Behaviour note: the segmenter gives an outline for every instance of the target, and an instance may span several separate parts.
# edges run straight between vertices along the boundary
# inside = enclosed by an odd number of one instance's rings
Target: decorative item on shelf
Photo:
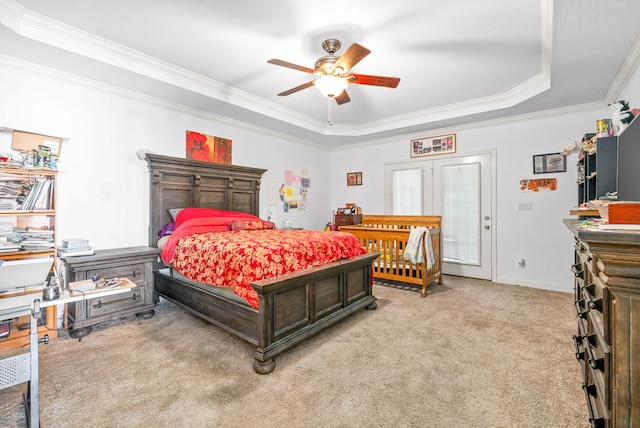
[[[597,131],[596,136],[597,138],[601,138],[605,137],[612,136],[614,135],[614,131],[612,126],[611,125],[611,119],[599,119],[601,120],[597,120],[597,125],[596,127]]]
[[[50,148],[46,146],[40,145],[38,149],[32,151],[33,161],[33,168],[57,169],[57,157],[51,153]]]
[[[634,118],[640,111],[637,109],[630,110],[628,102],[624,100],[619,100],[608,105],[611,114],[611,118],[610,122],[611,126],[611,132],[608,136],[617,135],[626,129]]]

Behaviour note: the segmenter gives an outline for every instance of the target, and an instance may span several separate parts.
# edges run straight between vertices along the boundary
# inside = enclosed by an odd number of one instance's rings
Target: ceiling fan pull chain
[[[328,103],[328,122],[329,126],[332,126],[332,115],[331,117],[332,109],[332,98],[329,98],[327,99]]]

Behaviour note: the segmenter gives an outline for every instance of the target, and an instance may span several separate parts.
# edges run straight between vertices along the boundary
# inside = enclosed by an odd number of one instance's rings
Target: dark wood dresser
[[[583,385],[591,426],[596,427],[629,427],[640,426],[640,231],[600,230],[593,228],[579,228],[579,220],[563,220],[575,236],[575,262],[572,268],[575,275],[575,305],[577,313],[577,333],[574,337],[575,352],[582,369]]]
[[[68,305],[69,333],[71,337],[80,338],[90,333],[95,324],[135,314],[140,318],[151,318],[155,313],[154,308],[155,304],[153,293],[153,270],[160,252],[157,248],[142,246],[102,250],[96,250],[94,255],[69,257],[63,259],[65,270],[66,283],[90,279],[95,275],[103,278],[124,277],[128,278],[138,286],[128,292],[108,297],[94,298],[88,298]]]

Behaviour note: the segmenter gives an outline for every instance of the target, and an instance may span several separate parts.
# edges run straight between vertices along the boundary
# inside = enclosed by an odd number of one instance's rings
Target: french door
[[[443,273],[448,274],[491,280],[495,271],[494,264],[495,240],[493,212],[494,204],[495,174],[493,170],[493,153],[441,157],[385,165],[385,213],[400,215],[442,215],[443,257]]]

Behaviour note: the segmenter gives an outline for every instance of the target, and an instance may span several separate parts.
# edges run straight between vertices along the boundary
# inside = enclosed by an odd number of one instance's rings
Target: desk
[[[66,289],[58,299],[43,301],[41,294],[26,294],[8,298],[0,299],[0,319],[8,319],[26,315],[30,315],[29,352],[0,360],[0,389],[4,389],[21,383],[28,382],[28,391],[23,397],[28,427],[39,428],[39,420],[38,345],[41,342],[48,343],[48,336],[38,340],[37,322],[41,315],[42,308],[83,300],[85,296],[71,296]],[[132,288],[120,288],[98,292],[90,293],[91,298],[111,295],[130,291]]]

